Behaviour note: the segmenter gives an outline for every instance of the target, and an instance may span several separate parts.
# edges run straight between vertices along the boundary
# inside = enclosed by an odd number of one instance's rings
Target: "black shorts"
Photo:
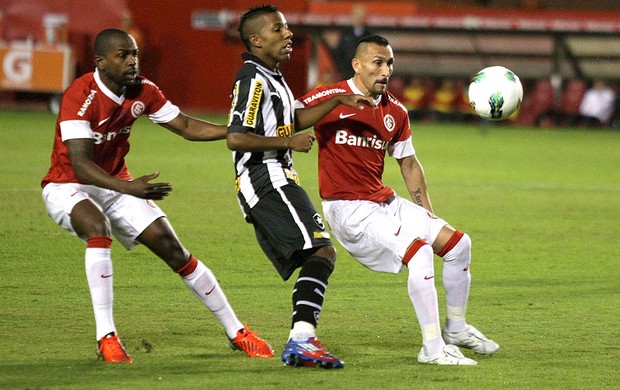
[[[296,184],[289,184],[273,190],[262,197],[259,201],[249,212],[250,221],[254,226],[257,239],[262,249],[271,261],[282,278],[286,280],[291,276],[295,269],[301,266],[311,254],[321,247],[333,245],[326,230],[322,219],[304,190]]]

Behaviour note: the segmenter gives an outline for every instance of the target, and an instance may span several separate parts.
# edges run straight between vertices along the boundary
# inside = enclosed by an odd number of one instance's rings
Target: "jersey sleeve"
[[[149,119],[155,124],[166,123],[170,122],[178,116],[180,112],[180,109],[169,101],[166,101],[160,109],[153,113],[148,115]]]
[[[403,141],[399,141],[393,144],[388,147],[388,154],[396,159],[400,159],[411,156],[415,154],[415,150],[413,145],[411,135],[409,138]]]
[[[164,94],[156,84],[145,78],[142,79],[143,88],[146,89],[149,103],[148,104],[147,114],[150,120],[155,124],[166,123],[170,122],[179,115],[180,109],[166,98]]]
[[[396,159],[400,159],[411,156],[415,154],[415,150],[413,145],[410,124],[409,120],[408,115],[405,111],[401,121],[402,125],[396,137],[396,141],[388,147],[388,154]]]
[[[254,78],[244,77],[237,80],[233,86],[231,108],[229,115],[228,128],[228,132],[244,132],[251,131],[259,126],[261,105],[265,95],[269,95],[267,82],[257,74]]]
[[[85,138],[89,139],[93,139],[93,133],[90,121],[92,114],[92,109],[89,109],[94,101],[97,97],[98,92],[94,90],[89,90],[79,83],[75,83],[69,87],[63,96],[59,115],[60,135],[63,142],[70,139],[81,139]]]

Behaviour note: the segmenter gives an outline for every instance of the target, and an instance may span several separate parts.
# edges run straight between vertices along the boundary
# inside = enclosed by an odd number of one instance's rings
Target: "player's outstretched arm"
[[[92,160],[94,148],[93,141],[89,139],[73,139],[65,141],[72,166],[78,178],[89,184],[146,199],[160,200],[169,194],[172,188],[170,183],[149,183],[149,181],[159,176],[158,172],[143,176],[131,181],[124,180],[111,176],[102,169]]]
[[[308,152],[311,148],[314,142],[315,138],[313,134],[308,132],[304,133],[296,134],[291,137],[267,137],[251,133],[236,132],[232,132],[227,135],[227,145],[229,149],[239,151],[248,152],[272,150],[283,149],[291,149],[300,152]]]
[[[201,119],[191,117],[181,112],[176,118],[169,122],[160,125],[190,141],[205,141],[220,140],[226,138],[226,126],[212,123]]]
[[[374,108],[375,106],[374,101],[369,97],[363,95],[353,94],[341,94],[333,96],[333,97],[313,106],[297,109],[295,111],[296,130],[298,131],[309,128],[315,124],[336,107],[341,104],[360,109],[364,109],[366,105]]]

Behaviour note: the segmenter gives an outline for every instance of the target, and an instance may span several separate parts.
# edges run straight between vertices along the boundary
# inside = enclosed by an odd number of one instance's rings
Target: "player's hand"
[[[305,133],[301,133],[294,135],[291,139],[291,145],[290,149],[298,152],[302,152],[306,153],[310,151],[315,140],[315,136],[310,131]]]
[[[344,94],[342,95],[337,95],[340,99],[340,104],[360,109],[364,109],[366,105],[376,109],[376,106],[373,99],[369,97],[364,95],[354,94]]]
[[[160,200],[167,196],[172,191],[172,187],[170,183],[148,183],[159,176],[159,171],[151,174],[142,176],[132,181],[127,182],[128,189],[127,193],[144,199]]]

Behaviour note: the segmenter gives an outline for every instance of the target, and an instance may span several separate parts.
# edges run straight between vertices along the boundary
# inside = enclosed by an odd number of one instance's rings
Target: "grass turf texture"
[[[159,170],[161,181],[172,181],[175,190],[161,204],[184,244],[214,271],[239,317],[273,344],[277,354],[273,360],[251,359],[230,350],[218,321],[200,305],[174,273],[143,247],[128,252],[114,242],[115,318],[121,337],[135,362],[130,365],[112,365],[96,361],[92,310],[84,272],[83,245],[54,224],[45,212],[38,185],[48,166],[55,118],[48,113],[0,111],[0,171],[3,185],[0,191],[0,389],[214,388],[351,388],[498,389],[617,388],[620,355],[618,323],[620,300],[618,226],[620,206],[620,133],[608,131],[544,130],[524,128],[427,125],[415,124],[414,141],[427,175],[435,213],[471,235],[473,241],[472,284],[468,320],[502,346],[495,356],[474,356],[478,367],[428,367],[415,362],[422,341],[406,288],[406,273],[392,275],[376,274],[361,267],[339,245],[339,261],[330,282],[318,333],[328,349],[346,360],[344,371],[283,368],[279,358],[290,324],[292,281],[282,282],[260,250],[250,226],[243,221],[234,196],[234,175],[230,153],[223,143],[190,143],[142,119],[134,125],[129,165],[135,177]],[[296,154],[295,163],[305,189],[319,206],[315,150],[308,154]],[[395,161],[389,161],[384,179],[402,195],[406,194]],[[443,318],[443,290],[437,277]]]

